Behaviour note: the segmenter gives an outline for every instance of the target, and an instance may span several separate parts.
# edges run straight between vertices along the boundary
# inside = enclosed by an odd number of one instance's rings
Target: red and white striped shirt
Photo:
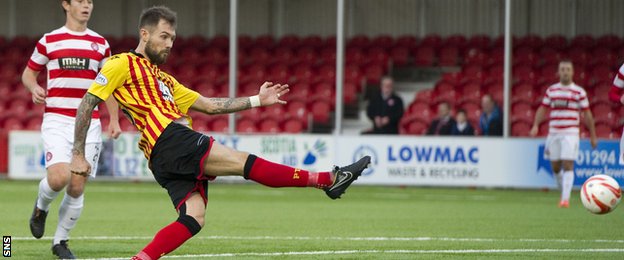
[[[589,103],[586,91],[581,87],[573,83],[569,85],[562,85],[560,82],[549,87],[546,92],[542,102],[542,105],[550,108],[549,134],[579,135],[580,111],[589,109]]]
[[[28,63],[28,67],[35,71],[42,71],[45,67],[47,71],[47,92],[45,113],[53,113],[75,118],[77,109],[83,97],[106,60],[110,55],[110,46],[104,37],[89,29],[83,32],[74,32],[65,27],[62,27],[44,35],[39,41]],[[100,118],[96,108],[93,114],[93,118]]]

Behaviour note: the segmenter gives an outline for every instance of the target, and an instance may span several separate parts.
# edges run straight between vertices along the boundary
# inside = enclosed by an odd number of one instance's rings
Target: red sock
[[[155,260],[176,249],[177,248],[193,236],[186,226],[179,222],[176,221],[162,229],[157,233],[152,241],[140,252],[135,256],[139,259],[148,260]]]
[[[267,186],[272,187],[314,187],[321,188],[329,186],[333,183],[332,173],[328,172],[324,172],[314,173],[280,164],[274,163],[252,155],[251,154],[247,164],[252,163],[250,167],[246,164],[246,178],[250,179]]]

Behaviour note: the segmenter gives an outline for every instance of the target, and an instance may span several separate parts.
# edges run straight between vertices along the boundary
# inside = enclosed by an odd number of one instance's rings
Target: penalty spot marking
[[[493,254],[516,253],[559,253],[563,252],[584,253],[624,253],[624,248],[603,248],[597,249],[587,248],[585,249],[481,249],[439,250],[351,250],[329,251],[303,251],[281,252],[260,252],[238,253],[195,254],[177,255],[164,256],[163,258],[201,258],[224,257],[248,257],[279,256],[315,255],[338,255],[361,254]],[[117,258],[96,258],[100,260],[116,260],[127,259],[127,257],[121,257]]]

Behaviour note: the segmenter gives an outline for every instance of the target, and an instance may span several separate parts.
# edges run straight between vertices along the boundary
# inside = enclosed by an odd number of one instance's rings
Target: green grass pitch
[[[557,209],[558,192],[506,190],[377,187],[354,186],[339,200],[331,201],[320,190],[296,188],[273,189],[257,185],[237,185],[216,183],[210,185],[206,227],[195,237],[167,257],[190,259],[224,258],[371,259],[444,259],[448,258],[489,259],[524,259],[528,258],[549,259],[624,259],[624,208],[603,216],[592,215],[583,208],[575,191],[569,209]],[[155,183],[92,182],[87,186],[85,208],[70,241],[70,247],[80,258],[129,258],[141,249],[159,229],[176,219],[176,215],[165,191]],[[52,205],[44,239],[36,240],[31,237],[28,227],[28,221],[36,194],[37,182],[0,180],[1,211],[0,216],[0,234],[13,236],[12,253],[14,259],[51,259],[51,237],[55,231],[60,197]]]

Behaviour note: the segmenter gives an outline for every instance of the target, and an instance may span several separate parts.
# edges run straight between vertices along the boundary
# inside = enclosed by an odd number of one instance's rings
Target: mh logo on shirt
[[[90,60],[88,58],[72,57],[65,57],[63,58],[59,58],[59,65],[61,69],[66,70],[88,70],[89,68],[89,64]]]
[[[160,80],[158,80],[158,82],[159,88],[162,94],[163,98],[164,99],[168,101],[173,102],[174,100],[169,88]]]

